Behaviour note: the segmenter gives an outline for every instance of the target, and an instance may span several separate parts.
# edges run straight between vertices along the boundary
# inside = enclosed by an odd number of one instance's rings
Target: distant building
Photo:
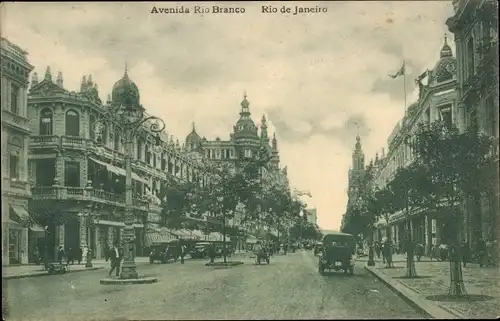
[[[365,156],[361,144],[361,139],[359,135],[356,136],[356,141],[352,155],[352,164],[349,170],[348,175],[348,197],[347,210],[345,214],[343,215],[341,223],[341,231],[343,231],[346,223],[345,215],[349,215],[349,209],[357,206],[359,200],[364,177],[365,175]]]
[[[1,80],[2,142],[1,148],[2,158],[2,264],[28,264],[29,233],[35,232],[28,229],[26,224],[29,217],[28,206],[29,199],[31,195],[28,174],[28,149],[30,129],[27,108],[27,90],[29,82],[29,75],[33,68],[27,59],[27,52],[4,38],[1,38]],[[38,232],[44,232],[39,227]]]
[[[225,162],[231,164],[236,170],[239,169],[246,159],[251,158],[259,153],[267,156],[269,160],[266,165],[262,167],[261,171],[263,182],[273,184],[277,182],[290,192],[287,170],[287,167],[280,168],[280,157],[278,147],[278,142],[274,133],[271,142],[268,133],[267,119],[263,114],[260,124],[260,134],[251,116],[250,108],[250,104],[245,95],[241,103],[241,107],[240,116],[233,128],[233,132],[229,134],[229,139],[223,141],[218,137],[213,141],[199,135],[193,123],[192,132],[186,137],[185,142],[186,152],[196,158],[203,158],[213,162]],[[234,219],[230,220],[229,224],[235,226],[240,226],[243,216],[243,207],[239,206]],[[263,234],[264,226],[256,222],[252,226],[248,226],[248,230]],[[277,226],[268,228],[272,234],[277,234]],[[280,230],[285,229],[286,222],[281,222]]]

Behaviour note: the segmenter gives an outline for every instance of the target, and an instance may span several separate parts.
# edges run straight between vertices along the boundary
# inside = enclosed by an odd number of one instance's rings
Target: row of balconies
[[[29,148],[33,150],[51,148],[58,149],[69,148],[74,150],[91,151],[99,154],[98,144],[92,140],[79,137],[67,136],[45,135],[40,136],[31,136],[30,141]],[[166,169],[163,170],[149,165],[145,162],[138,160],[133,160],[133,167],[138,170],[157,177],[165,177],[165,173]],[[123,160],[125,156],[123,153],[107,147],[103,147],[102,150],[104,154],[103,156],[108,159],[119,160]],[[175,176],[173,173],[169,173]]]
[[[90,187],[77,187],[55,186],[49,186],[45,187],[33,187],[31,191],[33,200],[64,200],[87,201],[91,201],[99,203],[121,207],[125,207],[125,198],[124,196]],[[139,210],[146,211],[149,206],[149,202],[139,198],[133,198],[133,208]]]

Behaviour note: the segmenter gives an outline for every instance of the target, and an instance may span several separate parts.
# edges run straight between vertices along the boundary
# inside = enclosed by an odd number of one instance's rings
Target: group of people
[[[89,250],[87,246],[74,248],[69,248],[66,252],[62,246],[57,247],[57,253],[56,260],[59,264],[63,264],[63,260],[67,265],[76,263],[75,260],[79,265],[83,261],[85,261]],[[46,254],[42,255],[44,251],[40,251],[37,247],[34,252],[34,259],[36,264],[40,264],[41,261],[48,263],[49,258]]]
[[[376,241],[374,245],[374,249],[378,259],[379,259],[382,254],[383,264],[386,264],[386,267],[394,267],[393,262],[394,245],[393,244],[390,239],[386,238],[385,238],[381,241],[383,242]]]
[[[486,241],[481,237],[478,242],[471,248],[466,240],[463,240],[458,248],[444,244],[436,244],[432,246],[429,253],[429,257],[431,261],[435,259],[441,261],[456,259],[461,261],[466,268],[467,264],[473,261],[478,263],[480,267],[489,266],[497,267],[499,262],[499,253],[498,242],[495,240]],[[388,267],[392,267],[392,255],[397,250],[389,239],[385,238],[380,242],[374,242],[374,251],[378,259],[382,256],[383,261]],[[424,245],[418,242],[414,242],[413,254],[419,262],[421,258],[425,253],[425,249]],[[407,254],[407,249],[403,247],[402,252]]]
[[[436,259],[442,261],[452,258],[453,255],[462,262],[463,266],[466,267],[469,262],[476,261],[480,267],[490,266],[497,267],[499,260],[499,253],[498,242],[495,240],[486,241],[481,237],[476,244],[471,248],[466,240],[462,241],[459,248],[456,250],[451,246],[444,244],[435,245],[431,248],[430,255],[431,260]]]

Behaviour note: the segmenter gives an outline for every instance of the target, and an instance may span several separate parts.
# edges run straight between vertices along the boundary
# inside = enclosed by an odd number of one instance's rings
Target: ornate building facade
[[[499,177],[498,166],[499,123],[498,50],[498,2],[494,0],[453,0],[454,14],[446,23],[455,38],[457,61],[457,71],[458,105],[461,131],[473,125],[481,132],[491,136],[494,140],[494,155],[496,155],[496,165],[492,170],[491,177]],[[497,228],[499,223],[499,188],[498,183],[493,185],[488,192],[481,196],[480,208],[468,205],[468,216],[464,217],[464,226],[470,227],[463,231],[465,237],[473,242],[479,238],[490,239],[499,237]]]
[[[209,140],[205,137],[201,137],[197,132],[194,123],[192,130],[185,139],[185,147],[188,154],[197,159],[203,158],[209,161],[216,162],[229,162],[236,170],[241,167],[245,160],[251,158],[264,150],[269,157],[267,164],[261,168],[262,181],[274,184],[277,183],[289,190],[289,184],[286,167],[280,168],[280,157],[278,149],[278,143],[275,135],[270,139],[268,135],[268,127],[265,115],[261,116],[260,131],[251,117],[250,104],[245,93],[241,105],[240,116],[233,128],[233,132],[229,134],[229,139],[223,141],[218,137],[214,140]],[[236,215],[228,224],[239,227],[243,219],[244,208],[239,205]],[[246,228],[251,232],[259,231],[258,222]]]
[[[1,98],[2,120],[2,144],[1,148],[2,158],[2,265],[17,264],[23,264],[28,262],[28,235],[32,233],[41,232],[39,227],[26,228],[23,223],[28,215],[28,204],[30,193],[28,178],[28,141],[30,132],[27,108],[27,90],[29,82],[29,75],[33,67],[27,60],[27,52],[4,38],[1,38]]]
[[[139,102],[140,92],[125,70],[124,76],[114,84],[112,94],[105,103],[100,100],[97,85],[90,75],[83,78],[79,92],[70,91],[64,87],[63,77],[60,71],[54,81],[50,68],[48,68],[40,82],[37,75],[33,73],[28,100],[28,117],[31,121],[31,137],[29,145],[29,172],[33,185],[30,212],[50,212],[54,215],[63,217],[61,224],[48,226],[49,242],[48,247],[54,249],[60,244],[67,250],[88,244],[97,259],[104,257],[106,246],[122,240],[124,227],[125,191],[124,148],[123,135],[111,124],[106,124],[97,135],[95,123],[113,103],[119,103],[123,92],[132,92]],[[204,177],[197,162],[190,157],[175,140],[164,131],[161,136],[160,146],[155,147],[154,138],[145,126],[138,134],[133,147],[132,175],[133,183],[133,207],[136,214],[136,235],[138,254],[146,246],[149,218],[158,216],[148,214],[152,203],[157,205],[161,202],[157,197],[161,184],[172,178],[179,180],[196,181]]]
[[[376,169],[373,180],[375,189],[382,189],[393,179],[397,169],[408,165],[412,162],[414,154],[411,148],[405,142],[405,138],[414,136],[420,122],[432,123],[439,120],[450,124],[454,124],[460,127],[460,115],[458,107],[456,87],[457,83],[456,73],[457,63],[445,36],[444,43],[439,54],[439,58],[432,70],[427,70],[416,79],[419,89],[419,97],[417,102],[410,104],[407,109],[403,120],[397,123],[388,139],[388,151],[386,156],[384,148],[381,159],[376,158],[374,164]],[[430,250],[431,244],[449,243],[450,235],[446,235],[449,218],[437,212],[423,212],[417,209],[410,209],[410,220],[412,228],[412,238],[425,246],[426,250]],[[404,241],[406,212],[403,210],[388,216],[388,220],[382,217],[378,223],[374,236],[374,240],[379,240],[383,237],[391,238],[394,244],[400,244]]]

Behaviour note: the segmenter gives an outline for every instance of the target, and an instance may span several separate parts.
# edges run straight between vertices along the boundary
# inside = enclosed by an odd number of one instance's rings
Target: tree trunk
[[[452,210],[452,221],[450,226],[452,227],[453,243],[449,250],[448,254],[450,262],[450,285],[448,293],[449,296],[458,297],[462,297],[467,295],[464,285],[463,280],[462,268],[461,265],[459,233],[462,222],[462,218],[461,215],[454,214],[459,211],[459,207],[453,207]]]
[[[223,213],[223,251],[224,263],[227,263],[226,240],[226,215],[224,210]]]

